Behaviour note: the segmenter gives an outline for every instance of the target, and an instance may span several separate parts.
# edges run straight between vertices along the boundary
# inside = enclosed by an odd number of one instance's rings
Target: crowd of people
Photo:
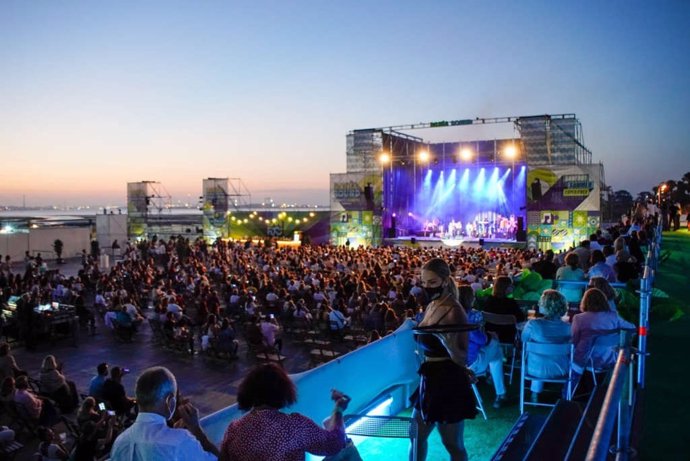
[[[609,283],[631,281],[639,276],[653,221],[641,219],[629,226],[596,233],[576,247],[558,252],[518,248],[405,248],[401,247],[359,248],[320,246],[280,247],[269,244],[191,241],[182,237],[125,244],[121,260],[105,272],[88,256],[77,276],[68,277],[40,272],[35,265],[27,265],[24,273],[13,273],[10,264],[0,266],[1,303],[17,295],[17,334],[29,349],[35,345],[36,305],[59,301],[74,305],[85,328],[103,324],[131,339],[144,322],[158,322],[169,335],[190,347],[238,354],[238,323],[253,326],[263,344],[281,351],[283,328],[298,323],[309,327],[323,325],[334,332],[358,326],[379,337],[395,329],[408,317],[423,326],[463,323],[483,324],[482,312],[514,315],[519,323],[527,320],[525,313],[510,296],[512,285],[526,268],[539,273],[544,279],[591,281],[586,293],[547,290],[538,304],[541,318],[528,321],[521,338],[540,341],[545,337],[569,337],[575,345],[577,373],[584,371],[593,334],[598,327],[629,328],[615,312],[616,296]],[[83,437],[78,446],[85,459],[108,450],[114,441],[113,459],[131,459],[126,437],[170,441],[170,451],[180,438],[160,425],[172,414],[194,435],[174,450],[201,449],[209,455],[246,459],[232,453],[232,434],[241,433],[240,427],[231,425],[221,451],[211,447],[198,430],[198,416],[191,406],[180,404],[176,382],[167,370],[157,369],[142,374],[137,382],[137,399],[127,395],[121,381],[127,370],[101,363],[80,406],[79,393],[53,355],[45,356],[38,381],[30,379],[13,358],[7,344],[0,345],[0,400],[17,403],[34,424],[49,427],[59,414],[69,414],[79,407],[78,419]],[[500,345],[516,337],[515,327],[491,324],[472,332],[420,336],[427,359],[420,370],[424,383],[415,399],[421,441],[418,459],[424,459],[426,436],[437,425],[452,459],[464,459],[462,422],[476,413],[470,385],[475,374],[490,374],[496,393],[495,407],[508,403],[502,370],[504,358]],[[256,410],[255,425],[268,424],[264,411],[274,411],[295,401],[294,392],[283,388],[280,402],[264,396],[243,408]],[[303,442],[306,452],[329,437],[300,419],[275,424],[311,428],[316,438]],[[454,392],[456,404],[446,404],[449,390],[440,377],[451,374],[464,392]],[[561,320],[569,302],[581,301],[582,314],[573,316],[572,325]],[[51,433],[44,431],[41,439],[47,449],[61,455]],[[478,306],[475,293],[492,286],[492,294]],[[324,453],[342,448],[342,443],[324,441]],[[533,399],[538,400],[542,386],[538,381],[532,383]],[[128,435],[117,439],[117,434],[132,422]],[[340,411],[346,406],[341,398],[334,398]],[[546,380],[551,372],[546,366],[542,373]],[[336,416],[332,427],[343,426]],[[97,407],[100,401],[107,404],[105,411]],[[265,369],[262,376],[278,371]]]

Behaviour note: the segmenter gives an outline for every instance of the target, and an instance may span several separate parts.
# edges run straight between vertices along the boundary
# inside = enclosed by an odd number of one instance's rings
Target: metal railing
[[[630,438],[633,417],[637,400],[637,393],[644,390],[645,382],[647,350],[647,335],[649,331],[649,318],[655,274],[659,261],[662,232],[660,223],[656,230],[654,239],[649,248],[644,270],[644,274],[640,282],[640,307],[637,350],[627,345],[620,349],[617,360],[586,457],[586,461],[604,461],[615,449],[616,461],[627,461],[631,455]],[[616,429],[616,437],[615,448],[611,445],[614,428]],[[635,358],[637,362],[637,377],[633,377]]]

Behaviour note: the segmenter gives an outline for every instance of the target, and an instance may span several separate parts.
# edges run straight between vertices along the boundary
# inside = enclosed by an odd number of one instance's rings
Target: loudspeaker
[[[517,223],[516,240],[519,242],[525,242],[527,239],[527,233],[524,227],[524,219],[522,216],[518,216],[517,219]]]
[[[485,242],[484,238],[479,238],[478,243],[480,247],[483,247],[485,243]]]
[[[366,200],[368,201],[373,200],[373,188],[371,184],[366,184],[368,185],[364,187],[364,195]]]
[[[387,229],[386,230],[386,238],[395,238],[396,236],[396,232],[395,228],[389,228]]]
[[[411,237],[410,242],[413,246],[414,245],[418,242],[417,241],[415,237]]]
[[[365,185],[364,191],[364,195],[366,203],[366,209],[369,210],[373,210],[374,208],[374,194],[372,185],[369,182],[366,187]]]

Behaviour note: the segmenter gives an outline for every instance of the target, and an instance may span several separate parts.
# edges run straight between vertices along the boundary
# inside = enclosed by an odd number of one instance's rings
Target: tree
[[[625,214],[629,215],[631,209],[633,205],[634,201],[632,194],[626,190],[618,190],[613,193],[612,202],[612,214],[614,219],[620,219],[621,216]]]
[[[53,243],[53,249],[57,257],[57,262],[58,264],[62,264],[64,262],[61,257],[63,252],[64,246],[63,242],[59,239],[56,239]]]

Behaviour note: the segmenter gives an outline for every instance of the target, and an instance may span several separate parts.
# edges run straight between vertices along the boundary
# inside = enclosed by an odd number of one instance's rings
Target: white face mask
[[[172,396],[171,396],[168,401],[169,411],[169,417],[166,419],[170,420],[172,419],[176,410],[176,397]],[[172,405],[170,405],[170,402],[172,402]]]

